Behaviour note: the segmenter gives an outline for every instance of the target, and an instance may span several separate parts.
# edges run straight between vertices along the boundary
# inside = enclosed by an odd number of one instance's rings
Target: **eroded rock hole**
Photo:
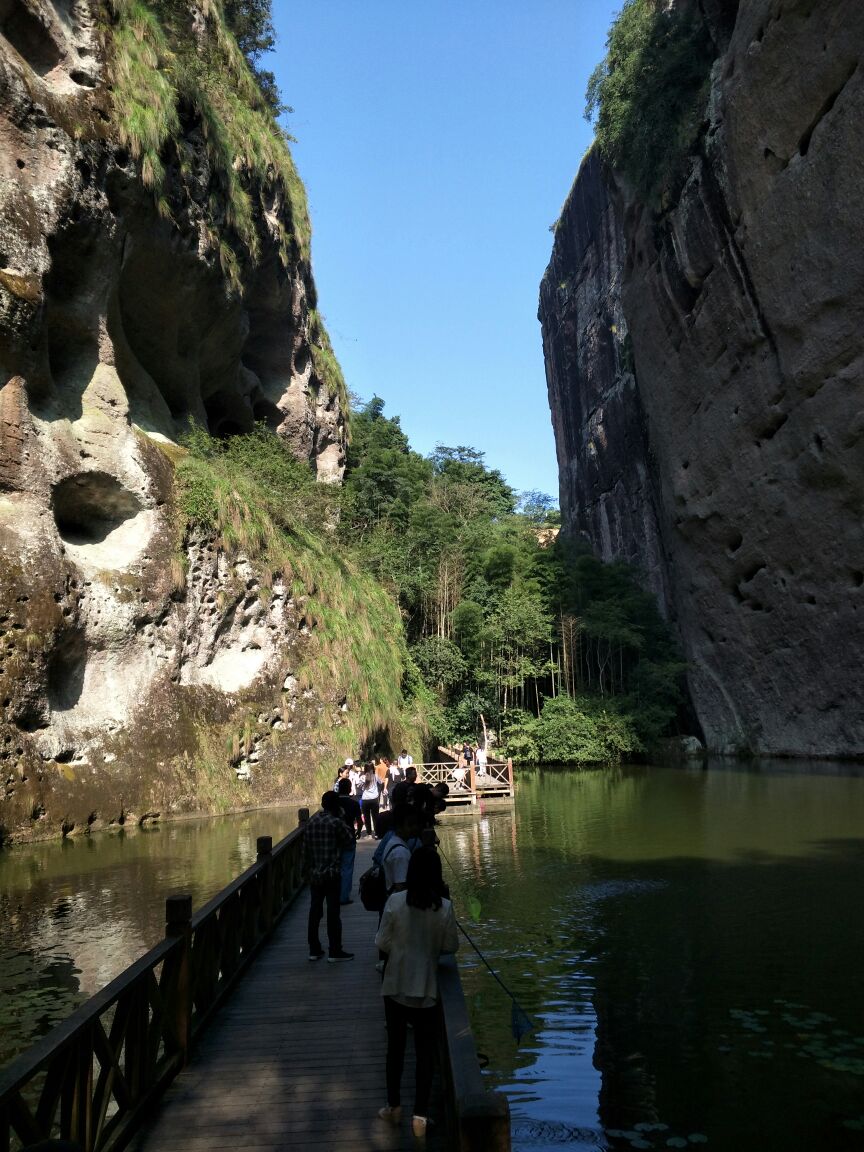
[[[111,475],[100,472],[87,472],[63,480],[54,487],[52,494],[52,507],[59,534],[64,541],[75,545],[101,543],[111,532],[140,511],[142,506],[138,498]]]
[[[235,393],[222,390],[205,399],[204,403],[210,434],[222,438],[253,432],[254,428],[253,412],[246,400]]]
[[[254,404],[253,411],[255,422],[264,422],[268,428],[273,431],[277,430],[282,423],[284,418],[282,413],[276,405],[266,398],[258,399]]]
[[[37,74],[43,75],[55,68],[62,58],[62,52],[51,36],[49,31],[21,0],[0,0],[0,32]]]
[[[51,654],[48,665],[47,689],[49,705],[52,711],[61,712],[71,710],[79,701],[83,691],[87,660],[87,645],[83,632],[74,631],[63,634]]]

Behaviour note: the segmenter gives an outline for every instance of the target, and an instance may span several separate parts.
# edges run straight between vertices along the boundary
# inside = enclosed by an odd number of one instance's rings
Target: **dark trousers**
[[[408,1024],[413,1026],[415,1057],[415,1090],[414,1115],[427,1116],[434,1064],[436,1043],[436,1008],[407,1008],[390,997],[385,996],[384,1000],[387,1035],[386,1080],[388,1105],[395,1107],[400,1106],[400,1092]]]
[[[343,904],[350,900],[356,852],[356,844],[352,843],[350,848],[342,849],[341,860],[340,899]]]
[[[361,806],[363,816],[367,831],[371,835],[378,836],[379,799],[373,800],[362,800]]]
[[[321,882],[310,882],[310,905],[308,921],[308,942],[310,954],[320,952],[319,927],[323,914],[325,899],[327,906],[327,933],[330,956],[342,952],[342,931],[340,911],[340,877],[338,873]]]

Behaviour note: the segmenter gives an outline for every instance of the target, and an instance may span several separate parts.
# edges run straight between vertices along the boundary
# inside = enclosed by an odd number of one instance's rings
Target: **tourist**
[[[375,839],[378,839],[378,820],[381,786],[371,762],[366,765],[366,770],[360,786],[360,799],[363,818],[367,833]]]
[[[400,778],[405,780],[405,774],[408,768],[414,766],[413,758],[407,751],[404,747],[397,758],[397,764],[401,775]]]
[[[350,782],[347,777],[338,781],[337,792],[342,810],[343,818],[351,831],[351,845],[342,848],[340,882],[340,905],[352,904],[351,891],[356,853],[356,840],[359,839],[362,828],[362,817],[359,803],[350,794]]]
[[[390,760],[385,756],[381,756],[375,765],[375,774],[379,784],[380,811],[386,810],[389,805]]]
[[[333,791],[339,793],[339,784],[343,779],[347,781],[349,785],[348,793],[350,796],[351,790],[351,785],[349,777],[349,766],[345,764],[338,769],[336,781],[334,783]]]
[[[397,803],[393,809],[393,822],[381,855],[381,862],[384,870],[385,886],[388,897],[394,892],[404,889],[407,876],[408,865],[413,848],[411,841],[417,837],[420,828],[416,813],[408,803]]]
[[[390,783],[390,790],[392,791],[393,786],[404,779],[403,771],[399,764],[398,758],[391,762],[389,767]]]
[[[473,752],[471,744],[467,740],[463,743],[462,752],[462,758],[467,769],[470,769],[473,759]]]
[[[386,1081],[387,1105],[379,1110],[380,1117],[396,1125],[401,1121],[401,1083],[408,1026],[412,1026],[415,1052],[415,1090],[412,1129],[415,1138],[425,1138],[429,1125],[428,1110],[436,1045],[438,983],[437,968],[440,955],[457,951],[458,941],[452,902],[440,895],[443,882],[440,858],[433,847],[421,847],[411,857],[407,872],[405,890],[395,892],[386,904],[375,942],[387,958],[382,984],[387,1032]]]
[[[353,960],[353,954],[342,949],[342,930],[340,910],[340,894],[342,850],[355,842],[343,817],[339,796],[332,791],[326,791],[321,799],[321,809],[306,823],[304,838],[304,866],[309,880],[310,904],[307,929],[310,961],[317,961],[324,956],[319,937],[319,928],[326,900],[327,914],[328,962]]]
[[[359,800],[360,787],[363,777],[363,775],[352,759],[348,758],[345,762],[345,766],[349,769],[348,775],[352,785],[351,795]]]
[[[477,776],[485,776],[487,772],[487,760],[488,760],[486,748],[478,745],[475,754],[476,770]]]
[[[418,773],[417,769],[412,763],[405,768],[403,778],[404,782],[409,785],[416,784],[418,777]]]

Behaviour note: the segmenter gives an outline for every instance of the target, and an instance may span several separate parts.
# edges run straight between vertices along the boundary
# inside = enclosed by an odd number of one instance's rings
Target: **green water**
[[[460,963],[479,1049],[489,1058],[488,1080],[510,1096],[516,1151],[697,1147],[705,1136],[709,1152],[861,1152],[864,1142],[864,770],[812,765],[780,765],[749,769],[719,765],[710,769],[637,768],[614,771],[520,773],[515,807],[447,818],[439,831],[460,919],[536,1027],[517,1044],[511,1029],[511,1002],[463,941]],[[254,859],[257,835],[283,836],[297,823],[293,809],[12,849],[0,855],[0,1062],[7,1060],[162,937],[165,896],[189,890],[197,907]]]
[[[864,1148],[864,778],[859,771],[821,766],[764,765],[758,769],[714,768],[522,773],[514,809],[491,811],[475,821],[452,817],[441,832],[454,892],[466,928],[536,1026],[517,1046],[512,1031],[511,1002],[462,941],[463,977],[479,1049],[489,1057],[489,1079],[511,1099],[515,1149],[608,1149],[698,1147],[733,1152],[837,1152]]]
[[[108,831],[72,839],[11,848],[0,853],[0,1063],[6,1063],[157,943],[164,934],[166,896],[189,892],[197,909],[255,860],[257,836],[270,834],[275,842],[297,826],[297,809],[278,809],[210,820],[184,821],[140,829]]]

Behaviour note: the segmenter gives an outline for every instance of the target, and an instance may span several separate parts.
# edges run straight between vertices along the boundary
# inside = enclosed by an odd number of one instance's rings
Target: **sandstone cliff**
[[[299,671],[315,620],[307,608],[315,573],[265,572],[212,536],[184,532],[177,515],[174,469],[177,438],[191,419],[217,437],[250,430],[262,420],[328,483],[341,479],[345,445],[344,390],[315,306],[304,195],[281,137],[257,100],[218,5],[180,0],[171,5],[92,0],[0,0],[0,792],[0,831],[37,834],[141,813],[288,797],[309,786],[310,772],[297,784],[296,761],[313,768],[321,751],[321,714],[340,725],[350,704],[338,677],[315,693]],[[255,765],[252,787],[235,781],[234,765]]]
[[[647,207],[590,152],[565,205],[539,298],[548,386],[557,446],[564,523],[604,556],[636,563],[677,629],[689,667],[690,694],[708,747],[718,750],[837,756],[864,755],[864,700],[858,671],[864,635],[864,391],[864,261],[861,257],[864,192],[859,160],[864,151],[864,10],[852,0],[752,0],[708,6],[718,50],[703,127],[682,187],[659,209]]]

